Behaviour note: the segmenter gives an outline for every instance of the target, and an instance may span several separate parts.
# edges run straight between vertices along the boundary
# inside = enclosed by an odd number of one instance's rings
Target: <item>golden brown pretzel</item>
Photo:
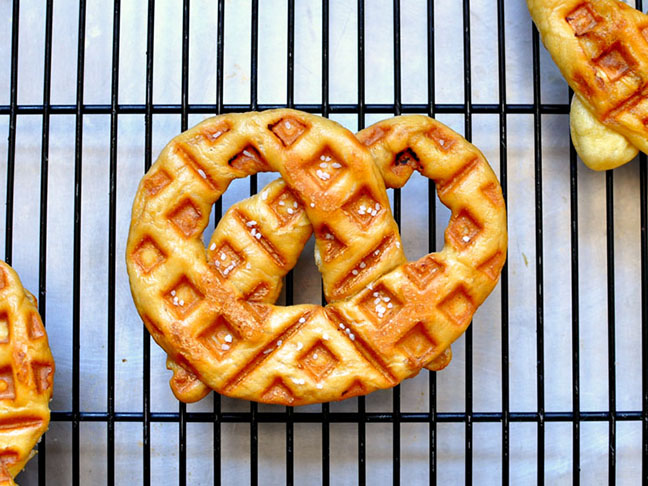
[[[572,106],[572,137],[579,154],[586,164],[598,171],[613,168],[632,159],[636,153],[632,146],[648,154],[648,16],[618,0],[527,0],[529,10],[545,45],[578,99],[576,106]],[[623,136],[628,141],[620,140],[615,134]],[[586,110],[582,110],[579,101]]]
[[[37,309],[35,297],[24,289],[16,273],[5,262],[0,262],[0,486],[15,485],[13,479],[24,467],[26,463],[34,454],[33,448],[48,427],[50,417],[49,402],[51,398],[54,372],[54,362],[49,348],[47,336]]]
[[[392,386],[438,358],[466,328],[476,308],[494,287],[506,256],[505,209],[497,179],[479,151],[446,127],[426,117],[405,117],[393,122],[384,122],[358,135],[372,150],[387,182],[394,185],[403,185],[415,167],[439,184],[441,200],[453,210],[444,250],[408,264],[404,260],[397,228],[390,212],[384,185],[370,154],[351,133],[331,121],[292,110],[275,110],[266,112],[219,116],[205,121],[171,141],[142,182],[134,203],[126,257],[135,303],[148,329],[169,355],[180,398],[199,398],[203,392],[197,379],[225,395],[259,401],[295,405],[340,399]],[[292,256],[308,237],[308,228],[287,252],[279,235],[286,224],[299,221],[304,211],[315,231],[319,265],[330,304],[325,307],[307,305],[282,307],[266,304],[268,289],[245,288],[245,275],[258,282],[257,273],[274,276],[289,269]],[[261,192],[253,206],[233,212],[231,229],[222,232],[222,240],[212,241],[206,251],[200,239],[211,207],[233,178],[268,169],[279,170],[290,192],[278,182],[272,193]],[[249,259],[255,254],[265,256],[253,264]],[[252,207],[264,214],[251,214]],[[309,225],[305,219],[295,225]]]

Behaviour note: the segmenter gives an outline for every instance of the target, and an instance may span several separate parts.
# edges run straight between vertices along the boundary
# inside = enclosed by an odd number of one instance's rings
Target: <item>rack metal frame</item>
[[[216,104],[190,104],[188,100],[190,0],[183,0],[182,37],[182,91],[180,104],[153,104],[153,69],[155,0],[148,0],[146,104],[120,104],[118,98],[121,0],[114,0],[111,104],[95,105],[84,104],[84,80],[86,0],[79,0],[76,103],[70,106],[50,104],[53,0],[46,0],[43,101],[40,105],[18,105],[18,68],[19,0],[12,0],[10,104],[0,106],[0,114],[9,116],[6,207],[5,260],[12,264],[15,165],[17,116],[42,115],[42,135],[40,198],[39,311],[46,316],[48,155],[50,117],[63,114],[76,116],[74,189],[73,344],[72,410],[52,412],[52,421],[72,423],[71,457],[73,485],[80,483],[80,423],[104,421],[107,425],[107,485],[115,482],[115,422],[142,423],[143,451],[143,484],[149,486],[151,473],[151,424],[158,421],[178,424],[179,484],[186,484],[186,454],[187,424],[195,422],[213,424],[214,484],[221,482],[221,423],[241,422],[250,424],[251,484],[259,484],[258,457],[258,424],[269,422],[286,424],[286,482],[294,484],[294,424],[307,422],[322,424],[322,483],[330,485],[330,423],[345,423],[358,428],[358,484],[366,484],[366,423],[393,423],[393,484],[400,484],[400,424],[413,422],[429,424],[429,483],[437,484],[437,423],[463,423],[465,427],[465,482],[473,483],[473,424],[481,421],[502,424],[501,457],[502,483],[510,483],[510,423],[521,422],[537,424],[537,480],[540,485],[545,481],[545,427],[547,422],[571,422],[573,433],[573,484],[580,484],[580,430],[582,422],[607,422],[609,426],[608,468],[610,485],[616,481],[616,421],[640,421],[642,425],[642,481],[648,485],[648,367],[642,366],[642,410],[616,410],[615,381],[615,316],[613,171],[606,173],[607,270],[609,411],[580,412],[579,375],[579,264],[577,159],[573,146],[570,151],[571,261],[572,410],[557,412],[545,412],[544,377],[543,227],[541,118],[549,114],[568,115],[568,104],[541,104],[540,45],[537,31],[533,28],[533,104],[509,104],[506,97],[505,0],[497,0],[499,104],[474,104],[471,99],[470,20],[470,0],[463,0],[464,103],[460,104],[435,103],[434,1],[427,0],[428,101],[425,105],[401,103],[400,36],[400,0],[393,0],[394,102],[390,104],[365,103],[365,0],[357,0],[358,87],[357,104],[329,103],[329,1],[322,0],[322,99],[320,104],[295,104],[294,99],[294,58],[295,0],[288,0],[286,105],[259,105],[257,98],[258,36],[259,0],[251,0],[251,59],[250,104],[225,104],[223,98],[224,0],[218,0]],[[499,116],[499,172],[505,199],[507,195],[507,115],[531,114],[534,122],[537,372],[537,412],[518,412],[510,410],[509,369],[509,279],[507,264],[501,276],[501,412],[483,413],[473,409],[472,329],[466,331],[465,412],[439,413],[436,408],[436,373],[429,372],[429,411],[425,413],[401,413],[399,387],[394,387],[392,412],[367,413],[364,396],[358,398],[358,412],[331,412],[328,404],[321,405],[321,412],[303,413],[288,407],[282,413],[260,413],[257,404],[251,402],[249,412],[222,412],[220,396],[215,395],[213,413],[189,412],[181,402],[176,413],[151,412],[150,381],[150,336],[144,328],[143,412],[115,412],[115,290],[117,171],[117,122],[120,114],[143,114],[145,118],[145,157],[142,169],[147,171],[152,161],[152,116],[172,113],[181,115],[181,129],[186,130],[189,114],[215,114],[272,108],[286,106],[327,116],[340,113],[355,114],[362,129],[367,113],[463,114],[465,138],[471,139],[473,114],[495,114]],[[80,410],[80,320],[81,220],[83,117],[90,114],[110,114],[109,251],[107,265],[108,277],[107,412],[91,412]],[[641,281],[642,360],[648,363],[648,174],[645,154],[640,155]],[[435,250],[435,187],[429,182],[429,250]],[[47,435],[38,446],[38,485],[46,486]],[[394,191],[394,215],[400,222],[401,202],[399,189]],[[286,301],[292,303],[292,275],[286,279]],[[257,176],[250,178],[250,194],[257,192]],[[220,201],[215,213],[222,214]],[[637,0],[637,8],[642,9],[642,0]]]

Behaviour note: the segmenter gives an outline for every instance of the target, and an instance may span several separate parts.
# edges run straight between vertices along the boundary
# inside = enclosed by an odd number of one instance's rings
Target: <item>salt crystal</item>
[[[250,268],[251,270],[251,265],[248,261],[248,263],[246,263],[246,267],[245,268],[249,270]]]
[[[250,227],[253,226],[257,225],[257,222],[253,220],[246,222],[246,226]]]
[[[360,268],[363,269],[366,267],[366,263],[365,262],[361,262],[359,265]]]
[[[323,338],[325,341],[329,340],[329,335],[326,333],[323,334]]]
[[[358,270],[354,269],[352,271],[353,276],[354,275],[358,275]]]
[[[297,343],[296,347],[298,351],[302,349],[303,347],[303,343],[299,342],[300,343]]]
[[[250,152],[246,150],[245,151],[244,149],[243,154],[246,156],[250,158],[254,158],[254,155]]]
[[[282,340],[278,340],[277,343],[277,347],[280,347],[282,344]]]
[[[396,247],[399,248],[401,247],[401,243],[397,241],[396,243]]]
[[[221,348],[222,348],[223,351],[226,351],[230,349],[230,346],[227,344],[222,344]]]
[[[378,248],[374,253],[374,255],[378,255],[380,254],[380,250]]]
[[[387,308],[389,309],[393,308],[393,304],[391,302],[387,304]]]
[[[262,235],[261,234],[260,232],[257,232],[255,236],[256,239],[260,239]]]
[[[291,216],[294,212],[295,211],[291,208],[287,208],[288,215],[289,214],[291,214]]]
[[[324,169],[328,168],[328,164],[325,162],[323,162],[319,164],[320,168]]]
[[[317,353],[315,353],[313,354],[313,358],[314,360],[318,359],[318,357]]]
[[[331,164],[333,168],[338,169],[342,167],[341,164],[337,162],[334,162]]]
[[[223,262],[226,258],[226,254],[223,252],[221,252],[220,257],[220,258]]]
[[[298,206],[297,202],[293,202],[293,207],[295,208],[299,207]]]
[[[201,177],[205,179],[207,178],[206,174],[205,173],[202,169],[198,169],[198,172]]]
[[[169,293],[173,296],[177,295],[176,294],[176,290],[173,290]]]
[[[342,329],[345,329],[345,325],[343,323],[339,323],[339,327]]]
[[[311,209],[312,208],[316,207],[315,206],[315,205],[312,201],[310,204]]]
[[[210,251],[212,251],[216,249],[216,243],[212,243],[210,246]]]
[[[219,261],[215,261],[214,264],[216,267],[220,267],[220,263]]]
[[[468,242],[470,241],[470,237],[468,236],[463,236],[462,239],[464,242]]]
[[[304,317],[301,317],[298,321],[299,323],[303,323],[307,321],[306,320]]]
[[[180,299],[179,304],[180,306],[184,306],[184,300],[182,299]]]
[[[272,348],[271,348],[264,350],[263,354],[266,355],[270,353],[271,351],[272,353]]]
[[[227,343],[231,343],[233,340],[232,336],[229,334],[227,334],[224,338],[224,339]]]
[[[282,200],[278,202],[280,203],[279,204],[280,206],[284,206],[285,204],[283,200]]]
[[[349,337],[353,342],[355,340],[355,336],[354,334],[350,334]]]

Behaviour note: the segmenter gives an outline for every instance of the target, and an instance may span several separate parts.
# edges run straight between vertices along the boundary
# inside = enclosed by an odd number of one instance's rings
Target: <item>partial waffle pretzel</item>
[[[440,199],[453,210],[444,250],[405,264],[397,228],[390,212],[384,184],[368,151],[348,131],[331,121],[292,110],[275,110],[267,112],[220,116],[207,120],[172,140],[141,183],[134,204],[126,257],[135,303],[149,331],[169,355],[179,398],[198,398],[204,393],[198,379],[221,394],[258,401],[294,405],[341,399],[392,386],[436,360],[443,360],[449,345],[465,330],[474,312],[495,285],[506,256],[505,209],[497,179],[479,151],[455,133],[427,117],[406,117],[393,122],[384,122],[358,135],[374,152],[388,184],[403,185],[415,167],[438,182]],[[283,307],[270,305],[273,277],[289,270],[309,233],[303,212],[315,229],[317,258],[330,304],[325,307],[306,305]],[[249,207],[240,206],[231,214],[231,227],[213,238],[206,252],[200,237],[206,225],[211,207],[233,178],[269,169],[281,172],[287,188],[279,181],[264,190]],[[299,236],[289,249],[281,235],[293,231]],[[259,274],[269,277],[266,285],[259,286]]]
[[[580,155],[590,167],[598,170],[611,169],[628,161],[634,156],[632,150],[617,140],[611,148],[600,136],[610,137],[609,131],[616,132],[626,138],[631,145],[648,154],[648,16],[617,0],[527,0],[530,12],[545,45],[567,81],[587,110],[609,130],[594,126],[590,132],[574,129],[579,125],[595,125],[586,120],[587,115],[572,108],[572,113],[578,120],[572,123],[572,135]],[[584,150],[579,148],[588,143],[596,143],[596,149]]]
[[[13,479],[24,467],[26,463],[32,456],[34,447],[48,426],[50,417],[49,402],[51,398],[54,372],[54,362],[49,348],[46,334],[36,307],[36,299],[24,289],[16,273],[5,262],[0,262],[0,486],[15,485]]]

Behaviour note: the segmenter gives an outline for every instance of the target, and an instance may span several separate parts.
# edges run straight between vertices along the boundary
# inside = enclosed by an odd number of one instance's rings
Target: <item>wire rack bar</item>
[[[47,0],[44,7],[44,62],[42,104],[18,103],[20,1],[12,0],[9,90],[8,104],[0,104],[0,116],[8,117],[5,228],[5,262],[12,264],[13,244],[17,117],[41,116],[38,295],[40,312],[46,324],[47,306],[48,189],[49,177],[50,127],[52,116],[74,116],[75,128],[74,163],[72,311],[72,397],[70,410],[52,411],[52,422],[71,425],[71,484],[81,484],[81,426],[90,423],[106,424],[106,483],[115,484],[115,430],[118,423],[142,423],[142,484],[151,484],[151,424],[177,424],[178,484],[187,485],[187,424],[213,424],[213,484],[222,484],[222,424],[250,424],[250,482],[254,485],[264,482],[259,480],[259,424],[285,424],[285,484],[295,484],[295,424],[321,424],[321,484],[331,484],[331,424],[349,424],[357,426],[357,482],[367,484],[367,424],[392,424],[392,484],[400,485],[402,472],[401,424],[428,425],[429,484],[438,483],[438,424],[464,424],[464,471],[466,485],[473,482],[474,423],[501,424],[501,484],[510,483],[511,455],[511,423],[535,424],[537,428],[537,483],[546,482],[546,423],[572,424],[572,484],[580,484],[582,423],[608,424],[607,456],[608,484],[617,483],[617,423],[641,424],[641,480],[648,485],[648,366],[642,369],[641,410],[617,410],[614,195],[614,172],[605,173],[608,411],[581,410],[580,337],[578,159],[573,146],[569,150],[571,322],[571,410],[545,411],[545,355],[542,122],[546,115],[568,115],[569,103],[542,103],[541,46],[538,33],[531,23],[533,103],[507,103],[505,0],[497,0],[498,103],[473,103],[473,68],[471,56],[471,0],[462,1],[463,103],[437,103],[435,71],[435,1],[427,0],[427,103],[402,103],[401,1],[393,0],[393,103],[366,103],[365,0],[357,0],[357,101],[353,103],[330,103],[330,1],[321,1],[321,103],[295,103],[295,29],[297,21],[295,0],[286,0],[286,103],[259,103],[259,0],[250,0],[250,104],[224,103],[225,0],[217,0],[216,103],[189,103],[190,49],[190,0],[182,0],[182,54],[180,103],[153,103],[156,0],[147,0],[145,103],[119,103],[121,0],[113,2],[110,103],[86,104],[84,98],[87,0],[79,0],[75,102],[71,104],[51,104],[54,0]],[[400,386],[393,388],[391,412],[367,412],[365,396],[357,399],[357,412],[335,412],[325,403],[317,411],[305,412],[289,407],[277,412],[260,411],[257,403],[250,403],[249,411],[224,412],[220,395],[213,393],[213,412],[193,412],[180,402],[177,412],[151,412],[151,336],[143,329],[142,412],[118,411],[116,406],[115,337],[117,266],[118,141],[120,116],[144,115],[144,172],[153,162],[153,116],[179,114],[181,130],[187,130],[190,116],[288,107],[324,115],[356,115],[359,130],[365,127],[367,114],[393,114],[462,115],[465,137],[471,141],[473,116],[478,114],[498,116],[499,131],[499,175],[504,198],[508,202],[508,115],[529,115],[533,118],[534,140],[535,291],[537,410],[529,412],[511,410],[509,327],[509,265],[505,263],[500,280],[501,412],[475,412],[473,400],[473,328],[465,333],[465,412],[438,412],[437,407],[437,374],[428,373],[429,404],[427,412],[402,412]],[[82,411],[81,401],[82,205],[84,116],[105,115],[110,118],[108,201],[107,310],[107,360],[106,411]],[[648,358],[648,158],[642,153],[639,160],[641,263],[641,354],[644,363]],[[436,250],[436,202],[434,182],[428,181],[428,249]],[[38,444],[38,485],[47,485],[47,437]],[[294,302],[293,271],[285,277],[286,305]],[[393,190],[394,218],[401,227],[401,191]],[[250,177],[250,196],[258,192],[258,178]],[[215,223],[222,217],[222,201],[215,203]]]

